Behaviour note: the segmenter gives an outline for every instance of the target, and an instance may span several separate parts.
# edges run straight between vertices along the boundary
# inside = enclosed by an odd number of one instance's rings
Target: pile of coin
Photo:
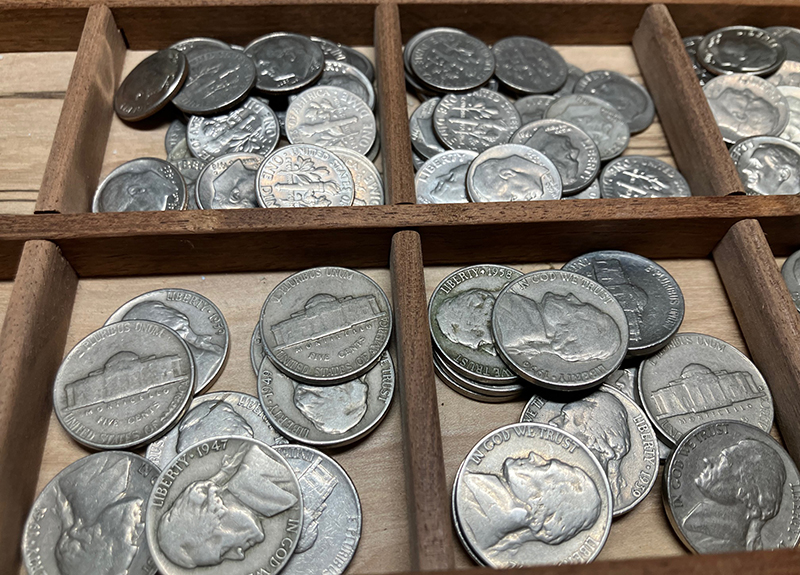
[[[133,69],[118,88],[113,102],[118,116],[127,122],[141,121],[170,105],[178,118],[170,124],[165,140],[166,160],[142,157],[119,166],[100,183],[93,200],[93,212],[369,205],[384,204],[382,179],[373,162],[379,150],[375,116],[374,70],[368,58],[353,49],[327,40],[279,31],[256,39],[243,48],[208,38],[190,38],[149,56]]]
[[[800,193],[800,90],[800,29],[780,26],[763,29],[749,26],[732,26],[716,30],[706,35],[684,38],[684,44],[725,142],[731,146],[730,152],[747,195],[792,195]]]
[[[80,341],[64,359],[54,382],[54,409],[66,432],[79,443],[102,452],[82,458],[59,473],[40,493],[29,515],[22,540],[23,557],[29,572],[92,573],[98,563],[115,573],[130,572],[176,574],[202,567],[214,573],[229,572],[233,561],[240,572],[343,573],[355,553],[361,534],[361,503],[351,479],[333,459],[312,447],[339,447],[363,438],[376,428],[388,410],[394,393],[395,373],[387,348],[392,325],[391,312],[385,293],[365,274],[344,268],[326,267],[297,272],[278,285],[267,297],[257,328],[262,358],[256,371],[258,397],[228,390],[198,395],[213,383],[225,364],[230,343],[228,327],[221,311],[206,297],[184,289],[160,289],[132,299],[111,315],[105,326]],[[147,446],[146,458],[126,451]]]
[[[490,48],[477,38],[455,28],[431,28],[412,37],[403,49],[407,85],[422,102],[410,116],[411,141],[416,172],[417,203],[451,203],[569,199],[690,196],[690,190],[684,178],[671,166],[655,158],[632,155],[619,158],[628,145],[631,135],[645,130],[654,120],[655,108],[647,89],[623,74],[608,70],[584,71],[567,63],[554,48],[535,38],[518,36],[501,39]]]

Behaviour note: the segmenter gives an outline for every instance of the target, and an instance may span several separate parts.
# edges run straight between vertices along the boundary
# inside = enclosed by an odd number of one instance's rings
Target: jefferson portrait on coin
[[[779,110],[763,98],[759,97],[750,90],[745,88],[741,90],[727,87],[716,97],[707,97],[719,125],[728,128],[737,134],[770,134],[779,121]]]
[[[155,171],[148,169],[138,172],[126,172],[112,178],[105,184],[99,199],[100,211],[118,211],[122,212],[139,211],[165,211],[170,197],[177,197],[180,193],[179,187]]]
[[[368,385],[359,378],[349,382],[337,385],[327,386],[314,386],[295,383],[294,404],[301,413],[321,432],[336,435],[342,434],[356,426],[364,416],[367,410]]]
[[[177,448],[178,454],[191,446],[215,436],[233,436],[254,437],[253,429],[242,416],[235,411],[232,406],[223,400],[216,401],[206,401],[190,410],[181,422],[178,433]]]
[[[483,351],[493,356],[497,354],[491,332],[491,317],[495,299],[492,293],[478,288],[464,291],[444,301],[437,310],[435,318],[437,324],[443,335],[452,342],[477,351]]]
[[[475,189],[489,191],[493,201],[528,201],[540,199],[552,188],[556,187],[556,182],[547,167],[538,164],[518,155],[514,154],[505,158],[487,159],[475,168],[473,177]]]
[[[793,153],[778,146],[770,145],[761,145],[756,148],[745,161],[745,165],[740,169],[747,179],[745,183],[747,188],[761,195],[772,195],[776,194],[791,195],[800,193],[800,157]]]

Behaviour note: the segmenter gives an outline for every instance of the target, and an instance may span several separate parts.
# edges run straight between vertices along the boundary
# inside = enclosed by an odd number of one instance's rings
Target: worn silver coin
[[[434,110],[433,123],[436,135],[447,148],[481,152],[491,147],[508,142],[513,134],[521,125],[519,113],[508,98],[496,92],[482,88],[472,92],[458,94],[454,93],[448,94],[442,98]]]
[[[171,153],[174,148],[183,140],[186,140],[187,136],[187,123],[184,119],[180,118],[172,121],[167,130],[165,137],[165,150],[167,154]]]
[[[133,575],[153,575],[157,569],[151,558],[143,529],[143,516],[146,503],[160,470],[147,460],[136,454],[117,451],[110,451],[86,456],[68,466],[46,485],[34,502],[25,524],[22,539],[22,556],[28,574],[48,574],[123,573]]]
[[[255,208],[259,207],[256,189],[256,177],[258,169],[265,158],[261,155],[249,153],[234,153],[218,157],[209,162],[200,174],[196,184],[196,200],[200,209],[236,209]]]
[[[167,155],[167,161],[173,164],[180,160],[193,158],[194,157],[190,151],[186,137],[183,137]],[[187,191],[188,193],[188,186]]]
[[[785,98],[789,107],[789,121],[785,129],[780,135],[780,137],[796,144],[800,144],[800,87],[782,85],[777,88]],[[800,70],[800,61],[798,65]]]
[[[472,380],[453,370],[451,365],[443,358],[439,352],[434,351],[433,358],[434,368],[437,375],[442,382],[455,392],[470,399],[486,403],[502,403],[517,400],[528,391],[528,387],[518,378],[513,383],[501,384],[488,384]]]
[[[438,154],[426,161],[419,169],[415,177],[416,197],[417,204],[469,203],[466,185],[467,172],[472,161],[479,156],[477,152],[466,150],[449,150]]]
[[[216,39],[203,37],[195,37],[182,40],[169,47],[172,49],[177,50],[183,53],[188,57],[194,54],[208,51],[225,50],[231,50],[231,45]]]
[[[743,139],[731,148],[730,153],[747,195],[800,195],[800,146],[783,138],[768,136],[757,136]]]
[[[92,212],[163,211],[184,209],[187,204],[187,190],[183,179],[178,170],[167,161],[156,158],[139,158],[123,164],[112,171],[99,185],[93,200]]]
[[[627,121],[632,134],[642,132],[652,124],[655,116],[655,107],[649,93],[644,87],[627,76],[614,71],[604,70],[596,70],[587,73],[577,83],[574,89],[574,93],[589,94],[605,100],[614,106],[623,116]]]
[[[189,70],[186,58],[180,51],[165,49],[156,52],[146,58],[135,67],[121,83],[114,96],[114,109],[121,119],[129,122],[142,120],[163,109],[176,95],[185,81]]]
[[[310,207],[351,206],[354,201],[354,181],[346,164],[331,151],[318,146],[305,145],[291,145],[281,148],[264,160],[259,169],[256,180],[259,204],[263,207]]]
[[[786,100],[777,87],[760,77],[748,74],[732,74],[717,77],[707,83],[703,89],[724,141],[731,144],[747,137],[762,135],[780,135],[787,126],[789,119],[789,108]]]
[[[291,558],[281,572],[285,575],[305,575],[311,573],[321,573],[327,575],[340,575],[346,570],[356,551],[361,537],[362,514],[359,496],[353,483],[343,468],[333,459],[315,449],[300,445],[282,445],[275,448],[287,461],[297,476],[303,499],[303,525],[299,541]]]
[[[796,307],[800,312],[800,251],[796,251],[786,259],[781,269],[782,275]]]
[[[127,302],[112,314],[106,322],[106,326],[122,321],[152,321],[163,325],[175,331],[186,343],[193,359],[196,375],[196,393],[201,392],[212,384],[220,374],[229,352],[230,340],[229,328],[223,314],[211,300],[193,291],[177,288],[166,288],[145,293]]]
[[[630,129],[626,120],[617,110],[614,106],[603,100],[594,96],[581,94],[572,94],[563,96],[554,102],[548,109],[545,115],[546,119],[559,119],[575,125],[589,135],[597,145],[601,160],[609,160],[621,154],[628,145],[630,138]]]
[[[514,92],[525,94],[549,94],[555,92],[565,84],[568,74],[568,67],[562,56],[548,44],[532,37],[522,36],[511,36],[494,43],[492,49],[495,61],[495,76],[504,87]]]
[[[684,318],[685,304],[680,287],[673,277],[662,267],[651,260],[633,253],[615,250],[603,250],[585,254],[566,263],[561,269],[588,277],[603,286],[619,301],[626,315],[629,334],[628,355],[649,355],[663,347],[678,330]]]
[[[786,61],[800,61],[800,30],[796,28],[787,26],[771,26],[764,29],[772,38],[782,45],[786,53]]]
[[[395,390],[395,372],[392,360],[388,352],[383,352],[378,363],[361,376],[337,385],[310,385],[298,382],[279,371],[268,357],[263,360],[258,372],[258,394],[263,408],[269,420],[280,433],[293,440],[305,444],[324,447],[332,447],[348,445],[363,438],[376,429],[388,411]]]
[[[545,154],[526,145],[514,144],[505,144],[495,146],[484,151],[473,161],[467,172],[467,192],[472,202],[553,200],[561,198],[562,192],[562,182],[557,167]]]
[[[690,197],[691,193],[688,183],[678,170],[666,163],[653,157],[636,155],[629,155],[614,160],[606,165],[601,174],[600,179],[601,195],[605,198],[637,198]]]
[[[388,344],[392,329],[392,316],[388,298],[376,282],[361,272],[341,267],[328,266],[309,269],[293,274],[276,286],[268,296],[262,309],[261,330],[267,355],[277,368],[293,379],[313,385],[332,385],[351,381],[367,372],[379,361]]]
[[[562,195],[562,199],[598,199],[601,197],[601,193],[599,181],[599,178],[596,178],[587,188],[576,194],[567,196]]]
[[[333,147],[329,149],[343,161],[349,170],[354,182],[354,198],[353,205],[363,206],[368,205],[381,205],[385,204],[382,178],[376,167],[368,158],[349,149]]]
[[[351,64],[361,71],[369,80],[371,82],[375,82],[375,72],[374,67],[370,59],[364,54],[349,46],[343,45],[342,48],[347,58],[347,63]]]
[[[716,30],[705,36],[697,47],[697,59],[706,69],[715,74],[737,74],[741,73],[767,75],[776,71],[785,59],[786,52],[783,46],[763,29],[750,26],[731,26]]]
[[[437,30],[429,33],[415,44],[410,55],[411,70],[418,80],[429,88],[442,92],[455,92],[473,90],[488,82],[494,73],[495,61],[492,52],[487,45],[477,38],[462,31]]]
[[[261,325],[259,320],[254,329],[251,338],[250,354],[251,364],[254,372],[257,376],[262,361],[266,355],[265,348],[263,344],[263,339],[261,333]]]
[[[425,29],[411,37],[405,45],[403,51],[404,67],[407,74],[414,75],[411,64],[411,60],[413,52],[419,42],[429,36],[435,34],[442,32],[463,33],[460,29],[448,27],[434,27]]]
[[[196,158],[181,159],[174,162],[175,167],[177,168],[184,180],[187,191],[187,205],[186,209],[193,210],[202,209],[197,205],[196,194],[196,182],[206,163]]]
[[[450,499],[451,503],[451,514],[457,536],[466,553],[474,563],[480,566],[487,566],[478,556],[472,548],[469,542],[465,536],[458,517],[457,508],[456,489],[451,489],[451,495]],[[465,463],[463,460],[455,477],[457,477]]]
[[[796,466],[783,447],[767,433],[753,426],[733,421],[707,422],[687,434],[676,448],[664,471],[663,500],[668,517],[677,535],[690,550],[698,554],[794,548],[800,539],[800,526],[797,521],[797,487],[800,477]]]
[[[716,76],[704,68],[697,60],[697,48],[703,39],[703,36],[691,36],[689,37],[684,37],[683,42],[690,59],[692,66],[700,84],[702,86]]]
[[[415,172],[419,171],[422,167],[427,159],[419,155],[416,151],[412,150],[412,161]]]
[[[326,62],[329,61],[346,62],[347,58],[342,45],[340,44],[321,37],[310,36],[309,39],[319,46],[323,53]]]
[[[681,333],[655,355],[643,361],[638,374],[638,388],[644,409],[656,429],[673,445],[694,428],[703,423],[720,420],[735,420],[754,425],[767,432],[771,429],[774,415],[772,396],[765,380],[757,368],[749,359],[730,344],[708,335],[693,333]]]
[[[800,87],[800,61],[790,60],[786,60],[778,70],[768,78],[768,81],[774,85],[779,86],[789,86]]]
[[[371,61],[362,53],[348,46],[336,43],[326,39],[311,36],[310,39],[318,45],[322,50],[326,61],[333,61],[348,64],[355,67],[366,76],[370,83],[375,80],[374,68]]]
[[[188,406],[195,387],[196,371],[188,345],[176,332],[161,324],[139,320],[120,322],[105,326],[85,337],[64,358],[55,378],[53,394],[54,412],[67,433],[78,442],[93,449],[127,449],[141,446],[159,437],[181,418]]]
[[[572,94],[575,86],[577,82],[585,73],[582,69],[568,63],[568,73],[567,78],[563,86],[553,94],[557,98],[568,94]]]
[[[550,95],[531,95],[517,99],[514,103],[514,105],[520,115],[522,126],[534,121],[543,119],[547,109],[558,97]]]
[[[277,573],[285,566],[297,546],[301,532],[303,516],[303,504],[300,486],[296,475],[285,459],[272,448],[254,439],[241,437],[211,438],[182,452],[166,465],[156,481],[146,507],[145,522],[148,544],[159,571],[165,575],[188,575],[192,573],[223,574]]]
[[[425,101],[415,109],[410,118],[409,123],[412,147],[421,156],[426,159],[429,159],[445,150],[437,139],[433,125],[433,117],[434,111],[441,98],[436,97]]]
[[[319,45],[303,35],[283,32],[276,32],[256,39],[245,47],[244,52],[253,59],[257,69],[256,87],[265,93],[278,95],[292,93],[307,87],[317,80],[323,72],[325,60],[324,55]]]
[[[349,91],[353,93],[363,100],[371,109],[375,109],[375,92],[371,82],[359,69],[352,65],[347,63],[326,60],[323,73],[317,82],[316,86],[332,86],[341,88]]]
[[[480,440],[467,456],[455,479],[456,514],[464,537],[477,557],[486,565],[497,568],[505,568],[552,564],[589,562],[599,554],[608,536],[612,517],[612,495],[606,474],[598,461],[582,443],[572,435],[552,426],[535,423],[518,423],[499,428]]]
[[[237,108],[227,113],[216,116],[192,116],[187,127],[187,140],[192,154],[205,161],[231,153],[256,153],[266,157],[276,148],[280,135],[278,120],[271,108],[255,98],[248,98]]]
[[[196,115],[216,115],[232,108],[245,99],[255,83],[256,69],[252,59],[243,53],[233,50],[193,51],[187,57],[189,69],[188,77],[178,93],[172,100],[173,104],[185,113]]]

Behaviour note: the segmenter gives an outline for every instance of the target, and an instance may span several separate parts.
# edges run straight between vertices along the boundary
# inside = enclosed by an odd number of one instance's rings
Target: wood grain
[[[48,2],[23,2],[15,6],[5,1],[0,9],[0,52],[64,51],[77,49],[88,10],[89,2],[81,6],[71,2],[64,2],[59,5]]]
[[[0,444],[4,447],[0,452],[0,531],[10,543],[0,548],[0,565],[10,566],[20,562],[20,539],[24,522],[36,493],[35,486],[41,463],[51,405],[51,386],[62,355],[77,284],[77,276],[52,242],[33,241],[26,244],[0,336]]]

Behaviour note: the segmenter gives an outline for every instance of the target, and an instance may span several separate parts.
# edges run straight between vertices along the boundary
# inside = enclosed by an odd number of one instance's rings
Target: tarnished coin
[[[117,451],[92,454],[82,458],[62,470],[39,494],[28,515],[22,537],[22,556],[28,573],[62,575],[98,573],[142,575],[151,575],[156,572],[143,531],[143,516],[147,500],[160,471],[157,467],[139,455]]]
[[[177,160],[174,164],[183,178],[187,189],[187,205],[186,209],[195,210],[200,209],[197,203],[196,196],[196,181],[206,164],[207,163],[195,158],[185,159]]]
[[[515,382],[517,376],[499,357],[495,348],[491,325],[492,311],[496,297],[508,283],[523,274],[517,270],[507,266],[488,264],[468,266],[455,271],[444,278],[432,292],[428,309],[428,320],[435,348],[453,369],[468,378],[490,384],[506,384]]]
[[[659,462],[655,431],[641,408],[628,396],[607,385],[603,385],[590,393],[568,402],[556,401],[535,394],[528,402],[522,413],[520,421],[548,424],[572,434],[586,446],[597,459],[606,473],[610,484],[613,503],[613,516],[619,516],[628,512],[641,502],[651,490],[658,474]]]
[[[241,52],[229,50],[195,51],[187,55],[189,70],[188,77],[180,90],[173,100],[173,104],[186,114],[218,114],[235,106],[246,98],[256,80],[256,69],[251,58]]]
[[[734,74],[717,77],[707,83],[703,89],[724,140],[729,143],[734,143],[746,137],[761,135],[780,135],[787,126],[789,119],[789,108],[785,98],[775,86],[760,77],[747,74]]]
[[[276,286],[268,296],[262,309],[261,329],[268,358],[282,371],[293,379],[313,385],[331,385],[351,381],[370,370],[380,359],[388,344],[392,329],[392,316],[388,298],[376,282],[361,272],[345,268],[328,266],[309,269],[293,274]]]
[[[299,445],[280,445],[275,450],[284,457],[297,476],[300,485],[304,507],[302,531],[295,551],[281,572],[285,575],[306,575],[312,573],[319,573],[327,575],[339,575],[344,572],[355,554],[361,535],[362,514],[359,497],[355,487],[344,469],[331,458],[316,449]]]
[[[715,74],[737,74],[741,73],[767,75],[777,70],[785,59],[786,53],[782,45],[762,29],[749,26],[731,26],[719,29],[705,36],[697,48],[697,59],[707,69]]]
[[[607,477],[598,461],[580,441],[571,435],[551,426],[534,423],[517,423],[497,429],[479,441],[468,455],[455,480],[456,514],[463,534],[473,551],[486,565],[497,568],[507,568],[548,564],[585,563],[594,559],[602,549],[610,530],[612,515],[612,496]]]
[[[363,100],[373,110],[375,106],[375,93],[371,82],[359,69],[350,64],[328,60],[326,60],[323,73],[317,82],[316,86],[332,86],[341,88],[349,91],[353,93]]]
[[[515,101],[514,105],[520,115],[522,126],[534,121],[543,119],[547,109],[557,98],[556,96],[546,95],[533,95],[520,98]]]
[[[114,96],[114,108],[118,116],[124,121],[139,121],[154,114],[166,106],[180,90],[186,79],[189,70],[185,56],[180,52],[170,49],[164,49],[156,52],[146,58],[135,67],[121,83]]]
[[[716,76],[704,68],[697,60],[697,48],[703,39],[703,36],[693,36],[683,38],[683,42],[693,67],[695,73],[701,86],[715,77]]]
[[[267,445],[273,446],[288,443],[271,425],[265,415],[258,398],[247,394],[228,391],[205,394],[194,398],[187,413],[178,425],[163,437],[150,444],[147,448],[146,457],[162,469],[181,452],[194,445],[216,437],[238,436],[253,438]]]
[[[511,143],[525,145],[541,152],[554,163],[562,180],[562,195],[572,195],[588,187],[596,178],[600,169],[600,158],[598,148],[592,139],[583,130],[572,124],[558,119],[542,119],[524,125],[512,136]]]
[[[571,64],[568,64],[568,73],[567,78],[563,86],[557,91],[553,95],[558,98],[565,95],[574,93],[574,88],[577,82],[585,73],[583,70]]]
[[[591,95],[572,94],[561,97],[548,108],[544,118],[553,119],[559,119],[575,125],[589,135],[594,141],[598,148],[601,160],[609,160],[621,154],[628,145],[630,138],[630,131],[627,121],[614,107],[606,101]]]
[[[767,136],[757,136],[744,139],[731,148],[730,152],[740,178],[748,195],[795,195],[800,193],[800,146],[782,138]]]
[[[543,270],[529,273],[509,283],[496,299],[492,319],[493,332],[496,348],[508,365],[522,378],[542,386],[558,390],[579,390],[595,386],[619,366],[627,352],[628,328],[625,313],[620,304],[608,290],[594,281],[574,273],[558,270]]]
[[[159,437],[180,419],[188,406],[195,387],[196,372],[190,351],[185,341],[173,330],[152,321],[123,321],[102,327],[84,338],[65,357],[56,375],[53,393],[54,411],[60,423],[71,437],[85,446],[96,449],[125,449],[139,447]]]
[[[193,359],[196,373],[195,393],[199,393],[215,381],[222,369],[228,354],[230,343],[229,329],[222,313],[209,299],[193,291],[176,288],[167,288],[152,291],[141,295],[129,301],[113,313],[106,322],[106,326],[123,321],[153,321],[174,330],[186,343]]]
[[[289,141],[293,144],[313,144],[324,148],[345,147],[361,154],[367,154],[376,139],[376,124],[374,115],[366,103],[352,92],[341,88],[330,86],[319,86],[303,91],[288,107],[286,117],[286,130]]]
[[[562,199],[598,199],[601,197],[601,193],[599,181],[599,178],[596,178],[587,188],[580,192],[576,194],[568,196],[563,196],[562,194]]]
[[[494,43],[492,50],[495,61],[495,76],[507,88],[515,92],[526,94],[547,94],[555,92],[565,84],[568,74],[568,66],[559,53],[548,44],[534,38],[525,36],[511,36]]]
[[[305,36],[293,33],[278,32],[259,37],[245,47],[244,52],[253,59],[257,69],[256,87],[263,92],[277,95],[295,92],[311,84],[318,79],[323,72],[325,60],[320,46]]]
[[[165,136],[165,150],[167,154],[170,154],[173,150],[182,140],[185,141],[187,137],[187,122],[183,119],[175,119],[170,123]]]
[[[250,355],[252,368],[255,374],[258,375],[260,365],[266,354],[265,348],[263,344],[263,339],[261,333],[261,325],[259,321],[254,329],[251,339]]]
[[[148,545],[159,571],[165,575],[186,575],[199,571],[209,574],[277,573],[288,562],[300,538],[303,518],[303,504],[300,486],[295,473],[283,457],[270,447],[253,439],[241,437],[214,438],[192,446],[168,463],[157,480],[146,507],[145,522]]]
[[[769,77],[768,81],[774,85],[779,86],[789,86],[800,87],[800,61],[787,60],[786,59],[779,70]]]
[[[800,30],[794,27],[782,26],[771,26],[764,29],[771,37],[783,46],[786,54],[786,61],[800,61]]]
[[[179,210],[185,209],[187,202],[186,186],[178,170],[167,161],[155,158],[139,158],[123,164],[112,171],[100,184],[94,196],[92,212],[103,212],[152,211]]]
[[[263,360],[258,373],[258,393],[263,408],[268,418],[278,431],[292,440],[311,445],[329,447],[348,445],[363,438],[376,429],[387,413],[394,393],[395,383],[395,371],[389,352],[383,352],[378,363],[368,371],[357,378],[335,385],[309,385],[297,382],[276,369],[268,357]]]
[[[683,320],[685,309],[684,299],[679,285],[667,271],[653,261],[633,253],[615,250],[603,250],[589,253],[574,259],[564,265],[562,269],[590,278],[606,288],[620,303],[626,315],[629,333],[628,355],[648,355],[663,347],[678,330]]]
[[[797,468],[789,455],[769,434],[750,425],[732,421],[707,422],[694,429],[681,441],[665,468],[663,494],[665,510],[676,533],[690,550],[698,554],[794,548],[800,538],[796,515],[797,486],[800,479]]]
[[[182,40],[169,47],[172,49],[177,50],[183,53],[188,57],[197,53],[221,50],[231,50],[231,45],[216,39],[201,37],[195,37]]]
[[[210,117],[192,116],[187,127],[187,139],[191,152],[197,157],[206,161],[231,153],[256,153],[266,157],[276,148],[280,135],[278,120],[272,109],[256,98],[248,98],[242,105],[228,113]]]
[[[551,200],[560,198],[562,194],[562,182],[557,168],[545,154],[530,147],[518,144],[503,144],[488,149],[480,154],[472,163],[467,172],[467,189],[470,200],[477,202]]]
[[[436,134],[445,146],[451,149],[463,149],[481,152],[495,145],[507,143],[513,134],[521,125],[519,114],[508,98],[496,92],[483,88],[472,92],[460,94],[448,94],[441,99],[434,112],[433,123]]]
[[[606,101],[614,106],[622,115],[628,123],[631,133],[635,134],[643,131],[652,124],[655,114],[654,104],[647,90],[642,86],[624,74],[607,70],[596,70],[587,73],[577,83],[574,89],[574,93],[593,95]]]
[[[767,384],[755,365],[732,345],[711,336],[694,333],[677,334],[661,351],[642,362],[638,376],[638,388],[644,409],[654,426],[673,446],[687,433],[702,423],[727,419],[750,423],[767,432],[771,429],[773,420],[773,400]]]
[[[786,259],[781,269],[782,275],[796,307],[800,312],[800,251],[795,251],[790,257]]]
[[[780,135],[780,137],[796,144],[800,144],[800,87],[788,86],[778,86],[778,89],[785,98],[789,107],[789,121],[785,129]],[[800,62],[798,62],[798,67],[800,71]]]
[[[687,197],[691,196],[691,191],[685,179],[680,172],[665,162],[649,156],[629,155],[614,160],[606,165],[599,177],[602,197],[607,198],[636,198]]]
[[[467,172],[472,161],[479,156],[476,152],[465,150],[448,150],[434,156],[424,163],[415,176],[416,200],[418,204],[469,203],[466,185]]]
[[[204,169],[197,180],[196,189],[196,200],[200,209],[234,209],[255,208],[259,207],[256,189],[256,177],[258,169],[265,158],[261,155],[249,153],[232,153],[213,159]]]
[[[331,148],[329,149],[343,161],[349,170],[354,182],[354,198],[353,205],[363,206],[368,205],[384,205],[384,192],[382,178],[374,164],[364,156],[346,148]]]
[[[332,152],[321,147],[312,145],[291,145],[279,149],[265,160],[260,167],[256,179],[259,204],[263,207],[310,207],[351,206],[354,200],[354,182],[346,163]]]
[[[453,370],[451,365],[443,358],[439,352],[434,351],[433,360],[435,371],[442,382],[458,394],[473,400],[488,403],[502,403],[517,400],[528,391],[528,387],[518,378],[514,382],[500,385],[496,384],[488,384],[472,380]]]
[[[491,50],[480,40],[462,31],[439,30],[431,31],[416,43],[410,55],[410,66],[413,73],[425,86],[441,92],[455,92],[472,90],[483,85],[492,77],[495,67],[495,61]]]
[[[444,151],[436,136],[433,125],[433,117],[434,111],[441,98],[435,97],[424,102],[414,110],[410,118],[409,123],[412,147],[419,154],[424,158],[428,159]]]

